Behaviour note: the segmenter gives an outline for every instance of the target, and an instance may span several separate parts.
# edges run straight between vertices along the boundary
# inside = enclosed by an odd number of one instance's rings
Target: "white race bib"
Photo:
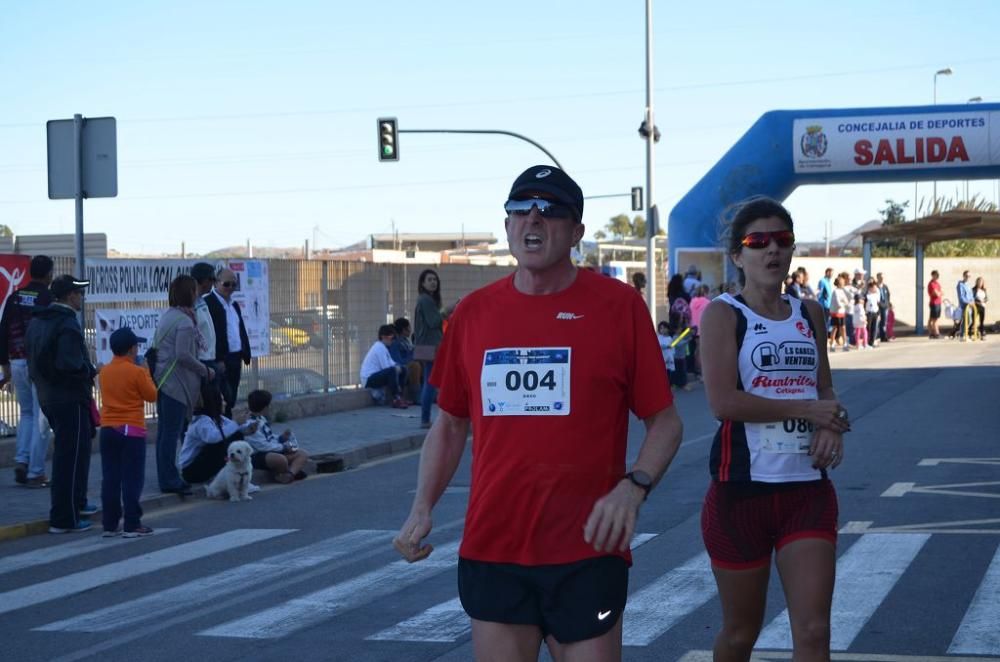
[[[787,419],[779,422],[755,424],[758,429],[761,451],[773,453],[794,453],[803,454],[808,453],[815,429],[812,423],[804,419]]]
[[[564,416],[570,414],[570,394],[571,348],[512,348],[490,349],[485,352],[481,378],[483,416]]]

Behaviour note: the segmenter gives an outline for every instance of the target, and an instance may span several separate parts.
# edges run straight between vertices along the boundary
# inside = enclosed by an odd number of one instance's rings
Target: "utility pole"
[[[646,262],[647,278],[646,301],[652,318],[656,318],[656,286],[657,280],[655,254],[655,244],[657,228],[655,227],[658,216],[655,210],[654,171],[654,159],[655,127],[653,101],[652,16],[652,0],[646,0],[646,114],[645,121],[647,129],[646,142],[647,186],[646,214],[647,218],[647,249]]]

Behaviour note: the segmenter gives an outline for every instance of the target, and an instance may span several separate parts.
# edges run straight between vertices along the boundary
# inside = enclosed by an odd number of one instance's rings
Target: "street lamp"
[[[933,105],[936,105],[937,101],[937,79],[939,75],[950,76],[953,72],[950,67],[946,67],[935,72],[933,79]],[[933,199],[934,211],[937,211],[936,179],[933,185]]]

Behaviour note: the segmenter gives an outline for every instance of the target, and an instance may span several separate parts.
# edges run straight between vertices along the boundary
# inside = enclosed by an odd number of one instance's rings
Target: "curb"
[[[326,462],[341,462],[336,470],[317,468],[317,463],[311,460],[309,467],[313,477],[350,470],[370,461],[408,452],[421,447],[426,436],[426,431],[400,438],[363,445],[338,453],[314,456],[313,460],[327,458]],[[163,494],[155,495],[139,501],[143,511],[147,513],[168,507],[187,503],[191,501],[209,501],[200,485],[196,486],[192,495]],[[0,526],[0,542],[8,541],[48,533],[49,522],[47,518]],[[100,527],[100,510],[89,518],[96,523],[94,530]],[[261,481],[263,489],[272,482],[268,481]]]

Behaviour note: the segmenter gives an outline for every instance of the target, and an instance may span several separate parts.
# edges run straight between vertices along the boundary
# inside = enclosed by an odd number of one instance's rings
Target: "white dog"
[[[253,451],[251,446],[243,441],[234,441],[228,446],[227,453],[228,460],[226,464],[206,487],[206,493],[209,498],[223,498],[228,494],[230,502],[253,499],[248,493],[252,474],[251,455]]]

